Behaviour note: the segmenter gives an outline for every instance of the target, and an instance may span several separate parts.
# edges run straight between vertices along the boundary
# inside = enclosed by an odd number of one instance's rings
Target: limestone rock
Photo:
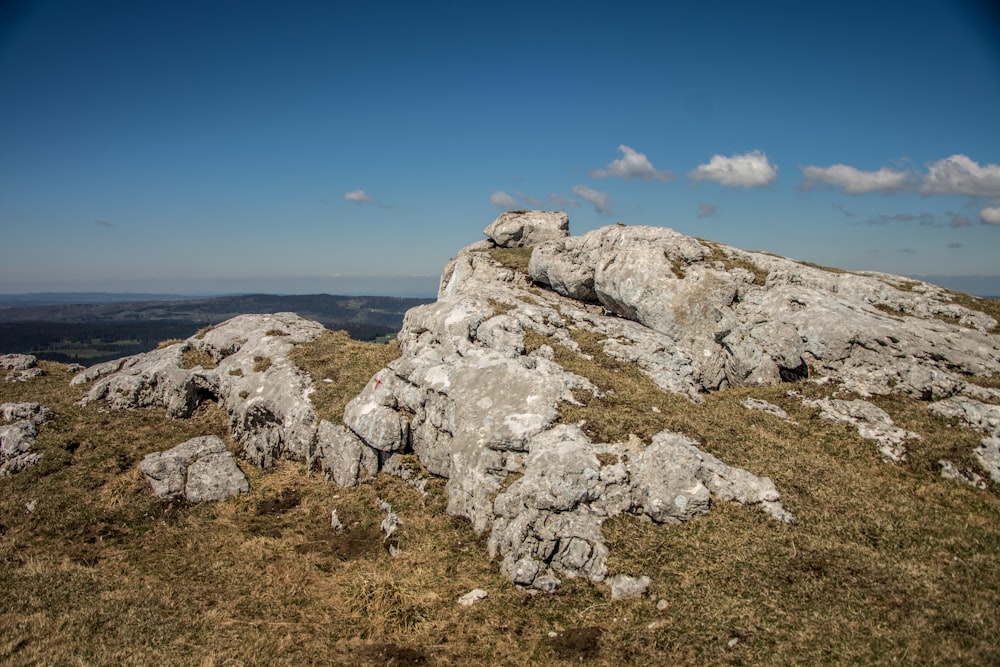
[[[568,216],[562,212],[526,211],[510,211],[501,214],[484,230],[484,234],[499,247],[514,247],[533,246],[546,241],[568,236],[569,221]]]
[[[18,354],[5,354],[0,356],[0,368],[12,371],[22,371],[35,367],[37,359],[34,355]]]
[[[611,595],[613,600],[617,600],[635,598],[643,597],[651,582],[650,578],[646,576],[635,578],[628,575],[620,574],[609,578],[608,582],[611,589]]]
[[[762,411],[785,421],[790,421],[787,412],[783,409],[767,401],[750,397],[741,401],[741,406],[747,409]]]
[[[10,382],[25,381],[44,374],[41,368],[37,368],[37,359],[34,355],[18,354],[6,354],[0,356],[0,368],[13,372],[11,372],[5,375],[5,381]]]
[[[215,436],[204,436],[187,441],[163,452],[148,454],[139,465],[157,497],[169,499],[183,496],[188,502],[195,503],[220,500],[224,498],[249,492],[249,485],[245,475],[239,468],[221,440]]]
[[[324,330],[322,326],[291,313],[238,316],[188,340],[158,350],[91,367],[73,378],[71,384],[93,383],[82,403],[102,401],[114,410],[162,405],[172,417],[184,418],[205,401],[217,401],[227,412],[233,438],[240,445],[243,456],[260,467],[270,468],[280,458],[304,461],[310,469],[316,463],[339,484],[350,486],[377,470],[377,457],[362,442],[342,428],[319,420],[308,397],[313,391],[311,379],[287,358],[294,345],[314,341]],[[193,356],[201,362],[193,367],[186,359]]]
[[[855,426],[862,438],[874,440],[879,444],[879,450],[886,458],[897,464],[906,459],[906,440],[919,438],[918,434],[896,427],[887,413],[873,404],[862,400],[819,399],[821,400],[803,400],[804,404],[821,409],[820,415],[823,419]]]
[[[963,396],[958,396],[936,402],[928,406],[929,410],[942,416],[960,419],[970,426],[985,433],[980,445],[973,452],[976,459],[994,482],[1000,484],[1000,405],[986,404],[974,399]]]
[[[39,427],[54,416],[52,411],[38,403],[24,402],[0,403],[0,420],[13,423],[0,425],[0,477],[14,474],[41,460],[42,454],[33,450]]]
[[[815,375],[828,376],[863,396],[901,390],[923,399],[946,398],[964,389],[963,373],[1000,373],[1000,342],[989,332],[997,323],[988,315],[959,306],[945,290],[932,285],[885,274],[829,271],[763,253],[755,253],[689,237],[663,228],[609,226],[585,234],[544,243],[534,249],[529,266],[532,279],[571,299],[596,302],[620,317],[640,323],[666,336],[692,371],[691,379],[702,392],[742,384],[774,383]]]

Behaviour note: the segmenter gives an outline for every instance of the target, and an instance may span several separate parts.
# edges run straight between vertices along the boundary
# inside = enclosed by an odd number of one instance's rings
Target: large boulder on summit
[[[564,212],[528,211],[509,211],[498,216],[483,232],[497,246],[508,248],[513,247],[533,246],[545,241],[557,239],[567,236],[569,232],[569,218]]]

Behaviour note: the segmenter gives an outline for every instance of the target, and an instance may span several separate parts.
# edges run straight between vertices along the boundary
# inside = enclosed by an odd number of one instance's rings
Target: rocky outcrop
[[[964,375],[1000,373],[1000,345],[989,331],[998,325],[992,317],[954,303],[951,296],[940,287],[884,274],[861,274],[821,269],[764,253],[749,252],[679,234],[666,228],[614,226],[539,245],[532,254],[529,267],[532,279],[569,298],[601,304],[607,310],[664,335],[677,349],[675,355],[692,370],[688,379],[693,390],[704,391],[746,384],[770,384],[811,375],[828,377],[863,396],[901,390],[926,400],[949,397],[965,389]]]
[[[500,216],[486,231],[488,239],[465,247],[443,270],[437,302],[409,310],[398,337],[402,356],[377,372],[345,409],[342,426],[318,419],[309,401],[312,381],[286,358],[291,345],[316,339],[322,329],[291,314],[240,317],[181,344],[83,372],[73,382],[93,382],[85,401],[104,401],[113,408],[160,404],[176,417],[188,414],[203,400],[218,400],[228,412],[234,438],[249,461],[268,467],[280,456],[315,463],[340,485],[353,485],[384,467],[423,490],[423,483],[402,461],[413,454],[431,474],[446,478],[447,512],[469,519],[476,531],[488,533],[488,548],[512,582],[551,592],[568,576],[604,582],[611,574],[602,526],[607,519],[626,512],[665,525],[702,517],[717,500],[750,505],[774,518],[776,526],[794,521],[772,480],[722,462],[684,434],[663,430],[644,442],[633,434],[614,442],[595,442],[578,423],[563,423],[565,407],[602,396],[600,387],[556,361],[575,354],[588,358],[579,340],[594,341],[611,358],[634,365],[662,390],[700,401],[706,392],[739,385],[772,384],[809,378],[867,397],[899,390],[956,411],[959,399],[996,399],[1000,392],[969,384],[967,376],[1000,373],[1000,347],[993,318],[955,303],[947,292],[931,285],[883,274],[855,274],[822,269],[761,253],[751,253],[657,228],[612,226],[568,238],[565,215],[516,212]],[[827,418],[849,423],[878,441],[882,455],[901,462],[912,434],[895,426],[884,412],[867,401],[831,398],[808,402]],[[527,275],[498,262],[491,250],[534,245]],[[743,406],[788,420],[779,407],[751,398]],[[979,459],[1000,461],[994,430]],[[629,575],[613,582],[642,581]]]
[[[5,375],[5,381],[10,382],[26,381],[44,374],[41,368],[37,367],[37,359],[34,355],[20,354],[6,354],[0,356],[0,369],[4,369],[10,372]]]
[[[376,454],[344,427],[318,418],[308,397],[313,391],[311,378],[287,358],[294,345],[314,341],[324,330],[321,325],[288,312],[271,315],[242,315],[208,331],[162,349],[95,366],[74,377],[71,383],[77,385],[93,383],[82,403],[102,402],[114,409],[161,406],[173,417],[186,417],[205,401],[217,401],[227,412],[233,439],[239,444],[243,456],[260,467],[271,467],[280,458],[303,461],[311,468],[316,463],[343,486],[352,486],[377,470]]]
[[[249,493],[249,484],[245,475],[238,466],[222,440],[215,436],[205,436],[192,439],[165,451],[147,455],[140,464],[140,469],[151,486],[155,495],[160,498],[169,499],[182,497],[190,503],[217,501],[235,495]]]
[[[534,246],[546,241],[562,238],[569,235],[569,220],[567,214],[560,212],[534,211],[511,211],[502,214],[484,230],[484,233],[502,247],[515,247]]]
[[[52,411],[38,403],[24,402],[0,404],[0,419],[10,423],[0,425],[0,477],[11,475],[41,460],[43,454],[33,451],[39,427],[53,417]]]

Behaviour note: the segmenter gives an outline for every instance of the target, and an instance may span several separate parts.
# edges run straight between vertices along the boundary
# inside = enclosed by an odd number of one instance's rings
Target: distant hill
[[[199,298],[161,296],[120,302],[115,294],[84,294],[7,295],[0,300],[0,353],[31,353],[42,359],[67,363],[74,362],[87,365],[153,349],[162,340],[188,337],[201,328],[241,314],[292,312],[320,323],[332,330],[345,330],[356,340],[372,341],[391,337],[400,329],[404,313],[414,306],[434,301],[430,299],[375,296],[341,296],[325,294],[288,296],[259,294]]]

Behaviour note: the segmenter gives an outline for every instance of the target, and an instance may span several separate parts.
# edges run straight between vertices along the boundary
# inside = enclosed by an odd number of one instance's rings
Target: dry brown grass
[[[250,495],[207,506],[155,501],[136,466],[143,456],[200,434],[226,435],[226,417],[215,408],[200,409],[192,420],[169,420],[160,409],[116,412],[75,405],[86,388],[70,388],[63,366],[45,363],[46,376],[28,382],[0,384],[0,400],[40,400],[59,416],[40,430],[41,463],[0,483],[0,661],[4,664],[159,664],[510,665],[565,664],[996,664],[1000,658],[1000,503],[995,485],[984,493],[938,477],[931,462],[944,455],[960,457],[980,436],[927,413],[922,404],[904,397],[877,401],[904,427],[921,433],[903,466],[882,462],[875,446],[844,426],[831,424],[785,393],[788,386],[732,389],[708,396],[702,405],[663,396],[653,423],[640,407],[650,401],[642,382],[601,357],[598,340],[578,338],[600,367],[577,365],[623,401],[588,405],[590,422],[605,420],[608,434],[668,427],[686,432],[726,462],[772,477],[799,523],[787,527],[750,508],[716,502],[710,515],[681,526],[656,526],[623,516],[605,523],[613,571],[652,577],[651,598],[612,602],[606,587],[570,580],[554,595],[521,592],[501,577],[467,522],[445,515],[444,480],[432,479],[425,497],[398,479],[382,476],[360,489],[341,489],[288,463],[266,473],[243,464],[252,484]],[[292,354],[318,380],[316,398],[328,418],[398,351],[331,333]],[[387,499],[406,522],[394,537],[402,554],[392,559],[382,543],[376,498]],[[795,424],[738,406],[750,394],[787,409]],[[469,609],[456,604],[457,597],[479,586],[490,596]],[[800,382],[795,390],[817,398],[830,389]],[[329,526],[333,508],[346,528],[338,535]]]
[[[494,247],[489,252],[490,257],[507,268],[524,274],[529,275],[528,267],[531,255],[534,247],[506,248]]]

